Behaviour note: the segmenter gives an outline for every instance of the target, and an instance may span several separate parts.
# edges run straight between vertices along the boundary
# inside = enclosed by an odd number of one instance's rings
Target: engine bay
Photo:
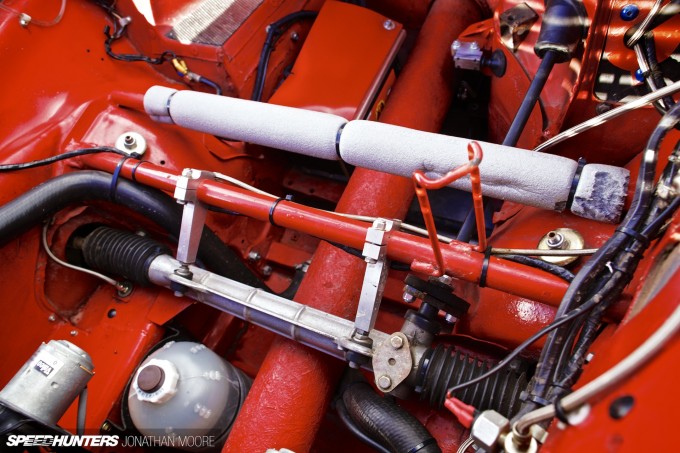
[[[673,1],[340,0],[0,0],[0,53],[7,63],[0,106],[0,280],[3,288],[0,337],[6,345],[0,381],[1,450],[32,451],[146,451],[301,452],[631,451],[674,448],[672,413],[680,396],[674,381],[679,351],[680,130],[680,2]]]

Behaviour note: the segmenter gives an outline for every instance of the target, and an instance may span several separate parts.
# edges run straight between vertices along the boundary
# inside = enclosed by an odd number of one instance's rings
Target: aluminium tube
[[[351,337],[355,324],[348,320],[278,296],[218,275],[195,266],[188,266],[193,275],[191,280],[186,280],[175,275],[175,271],[182,263],[167,255],[160,255],[151,262],[148,269],[148,278],[150,282],[168,288],[176,289],[172,282],[184,285],[188,288],[185,296],[264,328],[285,337],[333,356],[344,360],[344,351],[338,348],[338,340]],[[381,344],[390,336],[385,333],[373,330],[370,335],[376,345]]]

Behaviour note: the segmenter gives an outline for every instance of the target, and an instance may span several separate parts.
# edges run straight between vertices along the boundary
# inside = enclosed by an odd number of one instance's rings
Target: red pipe
[[[299,453],[310,450],[342,368],[342,363],[290,341],[279,338],[273,345],[264,361],[224,448],[223,452],[264,451],[268,448],[287,448]],[[459,0],[438,0],[429,14],[412,55],[397,83],[382,118],[386,122],[433,131],[438,130],[451,98],[450,86],[451,60],[449,53],[450,42],[480,15],[473,1],[467,7]],[[364,269],[361,260],[345,253],[326,243],[322,243],[315,253],[307,275],[301,285],[296,298],[299,302],[340,316],[351,317],[355,314]],[[361,169],[356,169],[337,207],[339,211],[403,219],[413,195],[409,179]]]
[[[368,224],[346,218],[291,202],[283,200],[277,203],[273,216],[276,225],[305,233],[326,240],[362,250]],[[566,290],[567,284],[561,279],[545,272],[520,264],[491,257],[488,268],[486,286],[521,297],[557,306]],[[197,193],[200,200],[207,204],[243,214],[267,222],[275,199],[243,189],[212,181],[205,181],[200,184]],[[446,274],[455,278],[475,283],[479,281],[484,258],[483,254],[478,252],[468,244],[454,241],[450,244],[440,244]],[[387,252],[390,259],[411,264],[414,269],[432,257],[432,246],[428,238],[423,238],[400,232],[395,232],[390,235]],[[120,176],[172,193],[175,187],[177,176],[149,162],[128,161],[121,167]],[[364,204],[371,207],[360,212],[364,214],[377,214],[393,218],[386,209],[393,209],[391,205],[371,206],[373,190],[389,182],[382,183],[385,174],[358,169],[359,175],[366,171],[372,182],[365,186],[358,197]],[[121,159],[117,156],[100,154],[81,157],[81,162],[86,166],[112,173]],[[400,187],[400,192],[391,191],[392,197],[388,202],[396,203],[398,193],[403,201],[410,197],[411,184],[407,192]],[[405,178],[393,177],[400,181],[409,181]]]

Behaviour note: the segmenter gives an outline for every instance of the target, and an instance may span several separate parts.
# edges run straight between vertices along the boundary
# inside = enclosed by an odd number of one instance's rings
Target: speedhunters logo
[[[119,445],[119,436],[115,435],[84,435],[80,436],[62,435],[9,435],[7,438],[6,446],[11,447],[114,447]]]

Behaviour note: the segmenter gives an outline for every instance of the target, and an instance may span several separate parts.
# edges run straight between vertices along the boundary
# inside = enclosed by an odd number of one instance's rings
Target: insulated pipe
[[[299,453],[309,452],[341,373],[340,364],[331,358],[286,340],[276,339],[265,359],[225,446],[222,452],[265,451],[269,448],[287,448]],[[453,70],[449,47],[451,42],[469,25],[480,19],[480,13],[475,0],[437,0],[432,7],[409,59],[395,85],[381,120],[421,129],[434,131],[439,130],[451,98],[450,84]],[[353,317],[356,311],[364,269],[362,261],[322,242],[314,255],[312,262],[296,296],[296,301],[342,317]],[[357,168],[354,173],[337,207],[338,211],[381,216],[391,218],[403,218],[413,197],[411,180]]]
[[[190,91],[182,91],[156,86],[149,89],[145,96],[145,109],[156,119],[214,135],[244,141],[329,160],[340,160],[355,166],[407,177],[419,169],[432,178],[439,178],[455,167],[466,164],[468,140],[381,123],[358,120],[347,122],[342,118],[329,114]],[[597,177],[579,178],[577,163],[569,158],[490,143],[481,143],[485,157],[479,168],[484,195],[539,208],[561,211],[568,207],[576,214],[584,217],[607,222],[618,222],[626,198],[629,173],[625,168],[604,165],[585,165],[583,175],[597,174]],[[472,191],[467,177],[450,184],[455,188]],[[544,61],[553,62],[550,51]],[[575,201],[572,206],[568,206],[570,199]]]

